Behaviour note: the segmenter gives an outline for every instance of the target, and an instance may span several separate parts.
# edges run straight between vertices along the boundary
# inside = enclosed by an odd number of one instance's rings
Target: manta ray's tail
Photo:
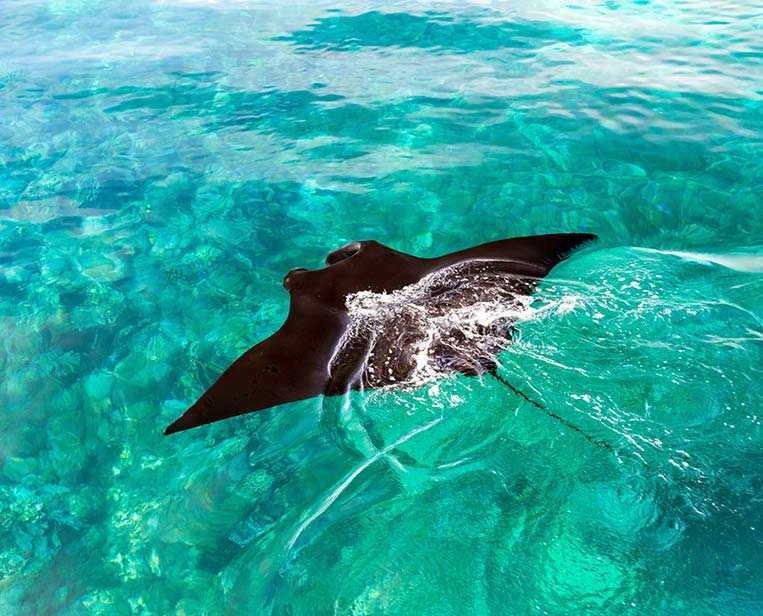
[[[490,371],[493,376],[517,395],[522,398],[533,406],[544,411],[547,415],[580,434],[589,442],[612,452],[614,451],[613,445],[603,440],[596,439],[577,426],[552,411],[548,410],[544,405],[532,399],[505,379],[495,371]]]

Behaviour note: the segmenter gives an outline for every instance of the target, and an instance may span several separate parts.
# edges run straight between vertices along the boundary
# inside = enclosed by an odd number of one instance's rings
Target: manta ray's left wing
[[[280,329],[270,337],[251,348],[232,364],[202,396],[185,413],[166,428],[166,435],[220,420],[286,403],[310,398],[323,393],[327,380],[327,369],[333,352],[344,331],[346,317],[341,311],[329,310],[318,305],[311,305],[298,295],[293,294],[289,316]]]

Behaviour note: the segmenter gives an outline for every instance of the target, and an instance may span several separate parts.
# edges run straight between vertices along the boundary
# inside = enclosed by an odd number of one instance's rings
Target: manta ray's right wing
[[[429,269],[433,270],[461,262],[473,260],[497,261],[513,264],[513,270],[517,275],[540,279],[547,275],[551,269],[563,260],[574,250],[586,243],[597,239],[596,235],[584,233],[565,233],[519,237],[491,242],[429,260]]]
[[[280,329],[270,337],[251,348],[234,362],[200,398],[184,414],[165,429],[166,435],[235,416],[317,396],[323,393],[328,378],[327,371],[334,350],[344,331],[345,322],[344,313],[316,307],[307,308],[298,298],[292,298],[290,314]]]

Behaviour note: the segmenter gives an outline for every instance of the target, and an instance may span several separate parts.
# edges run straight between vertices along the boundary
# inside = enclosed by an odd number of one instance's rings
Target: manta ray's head
[[[326,256],[325,261],[327,266],[332,266],[353,256],[359,253],[363,247],[363,244],[369,242],[353,241],[331,252]],[[309,275],[312,271],[305,268],[299,267],[290,270],[284,278],[283,285],[286,290],[292,290],[298,284],[304,281],[305,274]]]
[[[314,270],[300,268],[291,269],[284,279],[283,284],[290,294],[309,295],[317,298],[326,303],[343,303],[348,294],[369,289],[378,292],[395,290],[416,280],[420,274],[420,259],[401,253],[373,240],[363,240],[350,242],[328,253],[325,259],[326,267]]]

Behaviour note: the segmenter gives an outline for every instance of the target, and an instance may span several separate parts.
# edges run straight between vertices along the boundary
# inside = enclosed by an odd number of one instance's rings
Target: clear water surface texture
[[[318,614],[760,614],[763,609],[763,28],[760,2],[614,0],[603,2],[279,2],[204,0],[2,0],[0,15],[0,613],[73,615]],[[594,232],[602,238],[555,269],[536,291],[532,312],[518,324],[514,344],[501,355],[502,374],[567,421],[613,448],[598,447],[491,379],[454,377],[416,388],[301,402],[164,438],[162,431],[239,353],[277,329],[287,311],[281,277],[292,267],[319,268],[325,253],[350,240],[373,238],[406,252],[431,256],[502,237],[564,231]]]

